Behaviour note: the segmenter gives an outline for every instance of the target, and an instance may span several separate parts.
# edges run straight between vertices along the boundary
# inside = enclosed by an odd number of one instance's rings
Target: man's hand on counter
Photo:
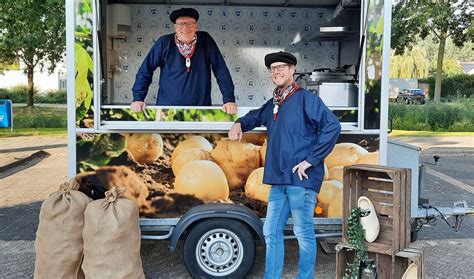
[[[142,101],[136,101],[131,103],[131,110],[134,112],[141,112],[145,110],[146,108],[146,103]]]
[[[237,107],[236,103],[232,102],[228,102],[228,103],[223,104],[222,110],[228,114],[235,114],[237,111]]]

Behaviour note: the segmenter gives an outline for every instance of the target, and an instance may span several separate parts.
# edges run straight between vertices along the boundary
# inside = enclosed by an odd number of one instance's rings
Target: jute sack
[[[139,224],[139,211],[136,203],[124,197],[125,189],[113,187],[105,193],[105,199],[96,200],[90,203],[87,207],[84,214],[85,220],[83,233],[84,245],[84,260],[82,264],[82,268],[86,278],[144,278],[144,274],[140,254],[140,248],[141,236]]]
[[[39,226],[36,234],[35,247],[35,251],[36,255],[34,277],[38,279],[45,278],[85,278],[80,268],[83,255],[83,241],[82,234],[84,222],[84,211],[86,207],[92,200],[83,193],[76,190],[79,185],[73,181],[70,183],[64,183],[60,185],[59,191],[52,193],[42,204],[39,217]]]

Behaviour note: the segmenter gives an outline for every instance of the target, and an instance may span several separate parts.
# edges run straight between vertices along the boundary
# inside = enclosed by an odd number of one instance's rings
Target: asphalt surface
[[[47,151],[51,155],[33,166],[19,171],[0,180],[0,278],[31,278],[34,270],[34,243],[41,203],[48,194],[56,190],[60,183],[66,180],[67,150],[65,146],[65,138],[34,138],[0,139],[0,167],[13,160],[18,160],[40,149]],[[474,262],[471,257],[474,253],[474,216],[465,216],[459,232],[454,232],[445,221],[439,219],[422,228],[418,235],[418,239],[412,244],[417,247],[423,247],[425,252],[425,278],[474,278]],[[437,165],[427,165],[432,171],[427,173],[424,186],[421,190],[421,196],[429,200],[431,206],[452,206],[453,202],[464,200],[474,207],[474,176],[472,167],[474,163],[474,149],[451,150],[435,146],[426,146],[422,154],[422,161],[433,162],[432,155],[440,155]],[[168,241],[157,241],[143,240],[141,252],[146,278],[190,278],[182,261],[181,248],[175,253],[167,252]],[[335,254],[326,254],[319,248],[315,270],[316,278],[334,278],[336,263]],[[294,278],[297,272],[298,246],[296,240],[288,240],[285,245],[285,263],[284,278]],[[254,266],[247,278],[261,278],[264,270],[264,247],[259,244]],[[450,224],[454,223],[453,217],[447,219]]]

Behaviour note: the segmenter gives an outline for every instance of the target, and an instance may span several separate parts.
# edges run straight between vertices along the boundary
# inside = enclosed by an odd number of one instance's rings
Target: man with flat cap
[[[264,230],[266,245],[266,262],[264,278],[280,278],[283,270],[284,256],[284,227],[291,213],[294,221],[293,229],[299,244],[298,278],[313,278],[316,255],[316,244],[313,221],[316,198],[322,184],[324,173],[324,159],[332,150],[339,136],[341,127],[337,117],[331,112],[317,95],[300,87],[294,80],[295,66],[298,60],[292,54],[285,52],[277,52],[265,55],[265,64],[271,73],[271,77],[276,87],[273,92],[273,97],[260,108],[252,111],[237,120],[230,129],[228,135],[230,140],[241,140],[242,133],[263,125],[267,127],[267,149],[264,170],[263,183],[271,185]]]
[[[149,85],[151,84],[154,71],[159,67],[160,69],[159,88],[157,98],[157,105],[172,106],[211,106],[211,68],[216,79],[223,97],[223,110],[230,115],[236,113],[237,108],[235,103],[234,88],[232,78],[221,53],[217,45],[213,39],[207,32],[197,31],[198,11],[192,8],[182,8],[174,11],[170,14],[170,20],[174,23],[175,33],[161,36],[148,53],[137,73],[133,89],[133,100],[131,107],[134,112],[145,110],[146,106],[144,100],[148,92]]]

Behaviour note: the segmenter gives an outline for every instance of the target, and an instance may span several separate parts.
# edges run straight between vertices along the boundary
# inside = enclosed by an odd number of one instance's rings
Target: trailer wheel
[[[242,223],[236,220],[228,219],[215,218],[203,221],[196,225],[189,233],[184,243],[183,256],[184,263],[189,273],[195,278],[217,278],[221,277],[232,278],[244,278],[252,267],[255,259],[255,241],[249,229]]]

